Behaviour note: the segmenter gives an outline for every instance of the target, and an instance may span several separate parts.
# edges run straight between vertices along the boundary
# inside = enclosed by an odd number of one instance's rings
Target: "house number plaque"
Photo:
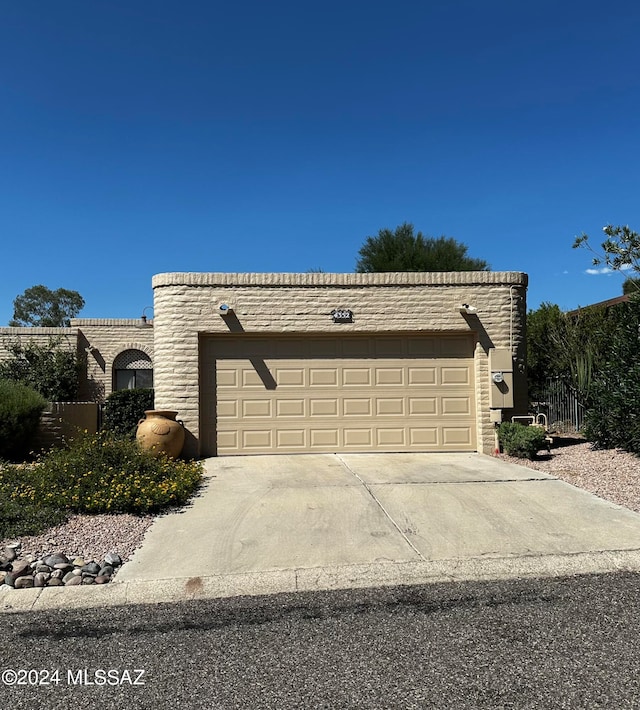
[[[353,322],[353,312],[348,309],[334,309],[331,313],[332,319],[334,323],[348,323]]]

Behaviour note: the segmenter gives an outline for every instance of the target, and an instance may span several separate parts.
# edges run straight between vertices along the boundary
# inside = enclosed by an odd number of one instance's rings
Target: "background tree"
[[[549,378],[555,378],[565,379],[568,375],[564,354],[560,346],[565,328],[565,315],[555,303],[543,302],[538,309],[530,311],[527,315],[527,366],[529,389],[529,398],[531,402],[541,400]]]
[[[640,293],[640,278],[629,277],[624,281],[622,289],[624,295],[629,295],[637,293]]]
[[[558,379],[575,388],[583,405],[588,406],[592,398],[593,385],[598,372],[607,360],[611,340],[618,326],[617,307],[608,308],[589,306],[566,314],[555,304],[545,302],[536,310],[527,314],[527,363],[530,401],[540,401],[550,379]]]
[[[467,257],[468,246],[452,238],[444,236],[436,238],[426,237],[420,232],[414,233],[414,226],[409,223],[404,223],[393,230],[382,228],[375,237],[368,236],[359,251],[359,257],[356,264],[356,272],[362,273],[381,272],[457,271],[478,271],[487,270],[489,266],[486,261]]]
[[[76,291],[60,288],[54,291],[43,285],[37,285],[27,289],[14,300],[14,314],[9,326],[18,326],[61,327],[70,326],[70,319],[76,316],[84,307],[85,302],[81,295]]]

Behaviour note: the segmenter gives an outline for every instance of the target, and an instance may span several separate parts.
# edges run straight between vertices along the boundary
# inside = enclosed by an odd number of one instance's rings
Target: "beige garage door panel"
[[[284,336],[270,340],[250,337],[206,340],[202,344],[203,391],[202,436],[208,454],[221,454],[387,450],[391,451],[475,450],[475,430],[473,364],[473,342],[471,336],[435,337],[356,337],[340,339],[294,338]]]

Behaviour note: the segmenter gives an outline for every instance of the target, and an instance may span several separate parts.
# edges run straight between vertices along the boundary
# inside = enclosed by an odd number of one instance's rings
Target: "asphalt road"
[[[19,613],[0,615],[0,673],[0,699],[2,708],[252,708],[640,708],[640,574],[622,573],[541,580],[439,584],[426,586],[292,594],[84,610]]]

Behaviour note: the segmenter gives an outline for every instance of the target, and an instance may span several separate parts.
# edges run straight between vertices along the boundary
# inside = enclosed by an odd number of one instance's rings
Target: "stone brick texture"
[[[525,334],[527,274],[519,272],[483,272],[350,274],[220,273],[167,273],[154,276],[154,383],[156,408],[177,410],[187,429],[186,455],[198,456],[199,430],[199,339],[209,334],[235,333],[276,334],[399,333],[473,333],[476,341],[475,356],[477,440],[480,451],[489,454],[495,451],[495,425],[490,421],[488,351],[493,347],[510,349],[514,358],[514,409],[503,411],[503,419],[527,411],[526,354]],[[335,309],[350,309],[354,313],[353,323],[332,323],[331,311]],[[219,307],[223,302],[234,308],[231,316],[221,317]],[[477,309],[475,314],[461,314],[460,305],[466,303]]]

